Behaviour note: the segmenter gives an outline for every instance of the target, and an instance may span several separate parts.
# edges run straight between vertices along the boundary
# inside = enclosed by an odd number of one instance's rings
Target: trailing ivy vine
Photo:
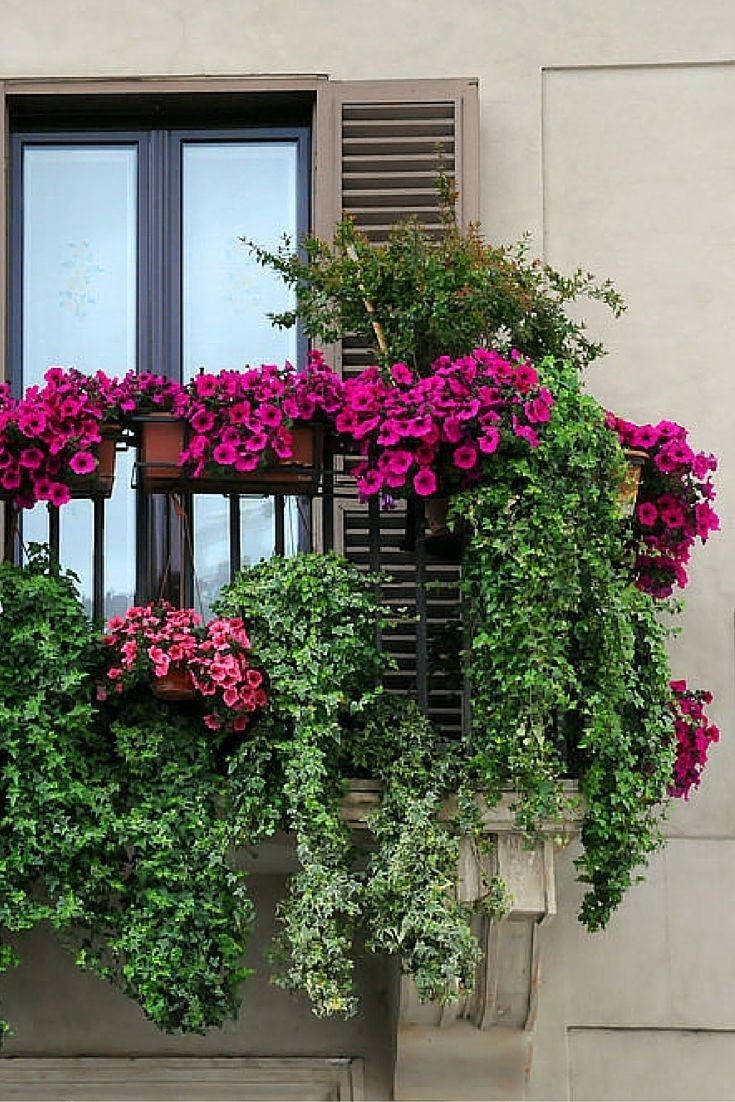
[[[496,479],[454,499],[452,509],[470,528],[461,581],[469,624],[466,660],[472,704],[471,751],[478,781],[496,799],[502,786],[512,786],[518,795],[518,820],[531,832],[541,819],[557,815],[564,800],[562,778],[578,776],[586,807],[580,875],[590,885],[580,917],[592,930],[604,925],[631,880],[633,871],[659,842],[658,823],[672,773],[674,754],[668,667],[664,646],[667,630],[655,615],[652,598],[636,590],[615,500],[624,470],[618,445],[605,426],[603,409],[580,387],[574,366],[548,359],[537,365],[546,385],[553,389],[558,406],[538,449],[519,456],[507,454]]]
[[[319,1014],[355,1012],[353,947],[358,928],[365,930],[369,949],[398,954],[425,997],[446,998],[472,984],[479,949],[469,927],[470,913],[456,899],[458,830],[438,820],[442,804],[458,780],[457,762],[414,704],[387,697],[379,687],[386,662],[377,645],[376,630],[384,615],[376,601],[376,580],[336,555],[301,555],[286,560],[274,559],[243,571],[223,593],[218,612],[241,615],[249,625],[253,646],[269,675],[272,706],[231,761],[231,778],[236,791],[243,836],[271,832],[281,823],[295,832],[300,869],[291,879],[287,896],[280,908],[281,930],[274,956],[282,968],[277,981],[292,990],[305,990]],[[382,806],[372,821],[372,853],[360,855],[359,839],[347,827],[340,812],[346,777],[372,777],[384,782]],[[259,792],[280,793],[281,815],[264,821],[255,813]]]

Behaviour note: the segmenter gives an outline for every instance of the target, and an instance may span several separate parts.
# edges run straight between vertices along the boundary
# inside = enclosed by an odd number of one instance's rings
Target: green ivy
[[[38,548],[26,567],[0,566],[0,643],[4,656],[0,676],[0,923],[13,936],[45,920],[55,926],[81,966],[111,980],[138,1001],[144,1012],[162,1029],[201,1032],[235,1014],[237,986],[245,974],[239,963],[253,915],[239,875],[230,867],[228,827],[220,812],[224,784],[204,729],[193,718],[144,694],[138,699],[127,696],[117,709],[98,710],[92,702],[99,663],[99,640],[84,615],[72,576],[59,571]],[[0,959],[3,968],[17,961],[17,953],[4,944]]]
[[[470,915],[456,900],[458,833],[437,817],[454,784],[456,763],[442,748],[432,727],[414,705],[387,697],[379,687],[386,663],[378,648],[376,630],[385,618],[376,598],[376,580],[336,555],[299,555],[290,559],[274,559],[243,571],[224,592],[217,611],[245,617],[255,649],[270,678],[271,706],[231,763],[231,777],[243,821],[237,833],[244,837],[255,828],[259,837],[281,825],[295,832],[300,869],[290,880],[287,896],[280,908],[281,930],[273,958],[282,966],[276,982],[307,993],[317,1014],[354,1013],[356,1006],[353,985],[355,939],[359,930],[366,932],[368,949],[398,954],[425,997],[448,998],[472,984],[478,949],[469,927]],[[359,841],[347,827],[340,812],[346,777],[375,777],[384,783],[383,805],[372,824],[374,835],[370,854],[359,854]],[[256,807],[263,793],[279,793],[281,816],[264,819]]]
[[[605,428],[603,409],[581,388],[574,366],[548,358],[537,365],[542,380],[555,394],[556,405],[539,447],[522,456],[511,452],[499,458],[497,478],[454,499],[452,510],[470,529],[461,578],[468,634],[465,662],[472,704],[471,749],[477,780],[493,800],[508,785],[518,794],[518,823],[531,832],[542,819],[558,815],[565,801],[563,778],[577,776],[586,804],[581,875],[590,886],[580,918],[592,929],[603,926],[632,879],[633,871],[659,842],[658,823],[672,771],[673,746],[668,664],[663,646],[667,631],[655,614],[652,599],[635,589],[616,500],[623,472],[622,457],[613,435]]]

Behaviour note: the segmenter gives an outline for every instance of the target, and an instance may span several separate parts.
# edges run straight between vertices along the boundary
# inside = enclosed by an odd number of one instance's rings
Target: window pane
[[[209,617],[212,605],[222,587],[230,581],[230,512],[229,499],[223,496],[195,495],[194,500],[195,603],[198,610]],[[251,565],[271,557],[275,551],[275,501],[273,497],[248,496],[240,498],[240,534],[241,566]],[[286,555],[296,554],[299,548],[300,523],[296,498],[284,498],[284,550]]]
[[[230,573],[229,499],[223,496],[196,495],[193,500],[194,530],[194,605],[207,619],[211,611],[211,606],[223,585],[229,581]]]
[[[202,367],[215,373],[222,369],[240,369],[244,364],[279,363],[296,357],[295,330],[275,330],[266,317],[267,312],[279,312],[291,307],[292,295],[276,275],[262,268],[252,259],[240,238],[244,236],[274,248],[285,233],[295,240],[297,231],[297,149],[295,141],[242,142],[184,142],[182,149],[183,208],[182,213],[182,310],[183,376],[188,379]]]
[[[21,518],[23,545],[27,548],[29,544],[34,543],[49,544],[49,513],[46,503],[38,503],[32,509],[23,511]]]
[[[71,500],[59,510],[59,560],[64,567],[73,571],[79,579],[79,589],[87,615],[91,617],[92,613],[93,534],[94,516],[94,509],[92,500]]]
[[[89,373],[99,369],[118,375],[136,366],[136,314],[137,152],[135,146],[52,145],[24,147],[23,166],[23,386],[40,381],[49,364],[74,365]]]
[[[116,477],[112,496],[105,505],[105,618],[121,615],[134,604],[136,579],[136,507],[135,494],[130,488],[136,452],[132,449],[117,453],[116,464]]]
[[[275,499],[271,497],[242,497],[240,503],[240,534],[241,566],[253,565],[263,559],[269,559],[275,552]]]

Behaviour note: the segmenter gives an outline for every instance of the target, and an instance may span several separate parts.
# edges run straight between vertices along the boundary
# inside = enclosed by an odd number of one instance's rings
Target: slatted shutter
[[[413,214],[431,229],[440,227],[435,184],[440,154],[443,171],[455,178],[460,194],[458,215],[463,225],[478,218],[478,111],[477,82],[472,80],[430,80],[424,81],[330,82],[317,117],[316,232],[328,238],[343,211],[350,214],[359,228],[375,243],[385,242],[391,225]],[[380,567],[392,577],[384,592],[392,605],[408,613],[384,638],[384,646],[395,658],[398,669],[388,677],[388,687],[401,693],[416,691],[415,569],[413,554],[404,549],[405,517],[402,509],[380,513]],[[426,569],[429,637],[436,652],[441,626],[458,618],[458,567],[429,562]],[[347,557],[367,569],[370,562],[367,509],[355,500],[338,505],[335,529],[338,545]],[[450,736],[459,732],[461,703],[455,675],[435,669],[430,680],[430,715]],[[346,338],[334,354],[346,375],[374,362],[374,355],[362,341]]]

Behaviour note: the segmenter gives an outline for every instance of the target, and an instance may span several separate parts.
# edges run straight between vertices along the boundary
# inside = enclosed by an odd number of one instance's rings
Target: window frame
[[[311,229],[312,189],[312,128],[302,125],[219,127],[202,124],[188,127],[102,128],[82,125],[78,128],[20,127],[9,134],[9,217],[7,350],[10,383],[17,394],[23,386],[23,156],[26,148],[42,146],[135,146],[137,150],[136,297],[136,371],[153,371],[181,381],[183,370],[183,283],[182,279],[183,151],[187,143],[292,142],[296,149],[296,243]],[[176,535],[175,505],[168,499],[150,498],[138,489],[136,495],[136,603],[159,596],[161,574],[184,578],[184,600],[190,605],[195,598],[191,557]],[[104,567],[105,502],[97,500],[93,503],[92,614],[94,619],[103,619],[105,592]],[[231,578],[241,563],[240,494],[231,494],[228,508],[230,574]],[[285,553],[284,498],[277,494],[275,504],[274,552]],[[49,507],[49,541],[53,555],[59,557],[59,511]],[[300,541],[311,546],[312,513],[310,503],[306,519],[300,508]],[[304,363],[309,342],[299,326],[296,337],[296,362]],[[190,532],[194,531],[194,495],[185,493],[183,502]],[[100,97],[100,119],[104,119],[104,97]]]

